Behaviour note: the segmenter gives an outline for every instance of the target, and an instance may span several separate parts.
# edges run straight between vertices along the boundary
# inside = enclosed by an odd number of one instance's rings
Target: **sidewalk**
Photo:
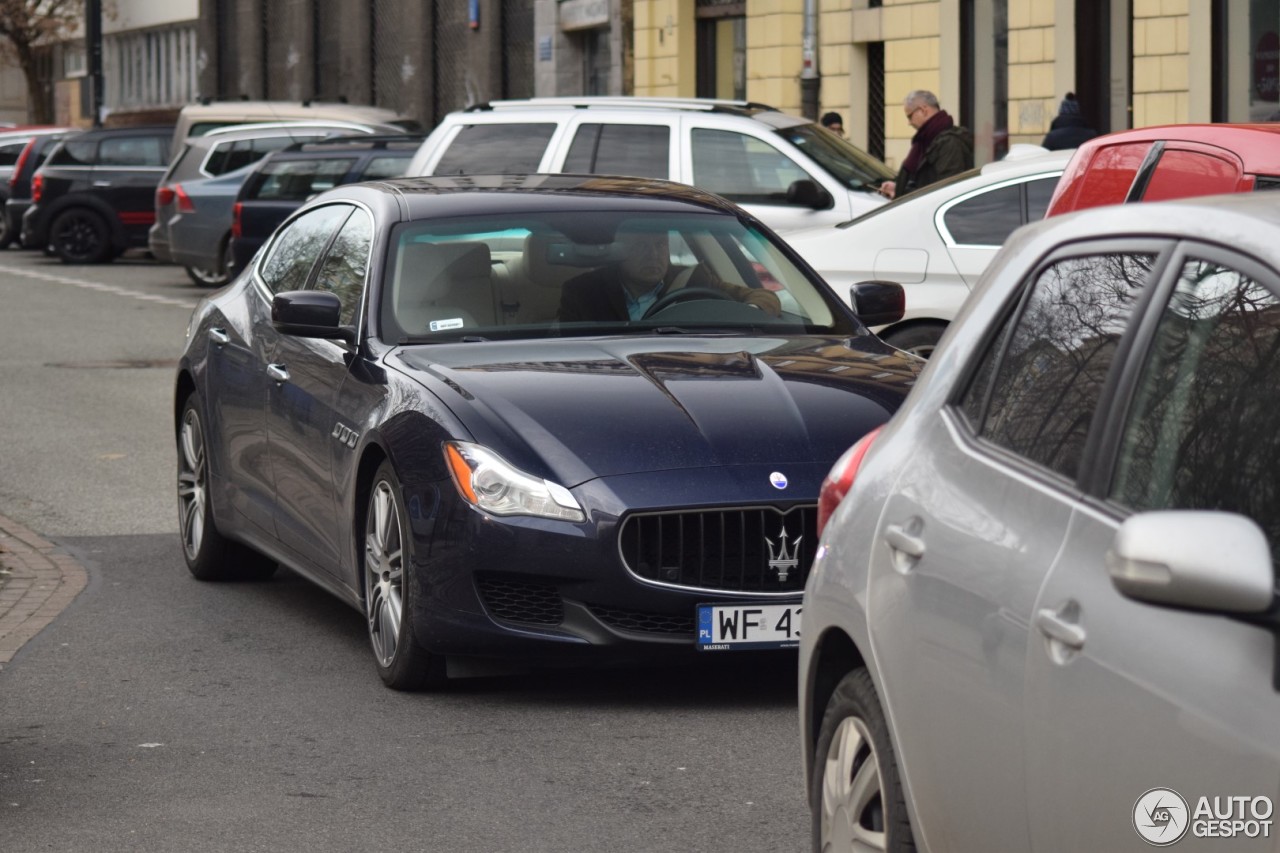
[[[11,660],[21,647],[55,619],[87,584],[87,573],[71,556],[57,552],[57,547],[10,519],[0,515],[0,669]]]

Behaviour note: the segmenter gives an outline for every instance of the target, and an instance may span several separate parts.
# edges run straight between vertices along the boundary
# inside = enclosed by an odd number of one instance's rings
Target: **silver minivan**
[[[821,541],[805,589],[800,662],[800,713],[816,850],[1137,851],[1178,842],[1187,850],[1274,850],[1280,784],[1280,643],[1275,566],[1280,537],[1280,210],[1270,193],[1257,194],[1109,207],[1026,226],[1011,236],[946,334],[905,403],[879,434],[854,446],[829,474],[818,509]]]
[[[486,103],[447,115],[428,137],[410,164],[408,175],[567,173],[651,177],[694,185],[738,203],[778,233],[848,221],[886,202],[878,186],[895,175],[885,164],[814,122],[755,103],[702,99],[614,97],[540,98]]]

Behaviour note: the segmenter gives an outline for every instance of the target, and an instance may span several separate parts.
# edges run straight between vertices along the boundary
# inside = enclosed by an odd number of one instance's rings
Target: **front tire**
[[[111,259],[113,255],[109,225],[98,213],[86,208],[73,208],[63,212],[56,217],[51,225],[49,242],[53,253],[65,263],[82,264],[100,263]]]
[[[930,359],[946,328],[946,323],[929,322],[921,323],[898,330],[892,331],[882,337],[885,342],[896,348],[925,359]]]
[[[446,679],[442,659],[423,648],[415,636],[412,604],[418,592],[418,581],[412,574],[413,543],[399,481],[390,462],[385,460],[377,470],[368,496],[362,557],[367,625],[379,675],[387,686],[400,691],[442,686]]]
[[[814,853],[850,853],[854,851],[891,851],[895,853],[915,853],[915,846],[887,724],[868,671],[862,667],[846,675],[837,686],[827,706],[817,740],[811,790],[812,836]]]
[[[192,575],[202,581],[257,580],[269,578],[277,570],[277,563],[240,544],[225,538],[216,527],[208,488],[209,476],[207,445],[198,393],[192,392],[185,401],[177,432],[178,454],[177,490],[180,531],[186,563]]]

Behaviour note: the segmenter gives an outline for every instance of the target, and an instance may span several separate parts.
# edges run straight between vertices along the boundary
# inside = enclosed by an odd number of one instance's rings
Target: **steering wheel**
[[[646,319],[670,306],[681,302],[705,299],[715,299],[729,301],[736,301],[733,297],[717,289],[706,287],[686,287],[672,291],[660,297],[650,306],[641,319]]]

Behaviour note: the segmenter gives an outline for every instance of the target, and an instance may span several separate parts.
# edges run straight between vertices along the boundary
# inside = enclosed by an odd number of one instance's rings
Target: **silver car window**
[[[1280,458],[1280,407],[1280,298],[1252,276],[1222,264],[1193,258],[1185,262],[1172,297],[1165,307],[1143,367],[1124,432],[1110,497],[1133,509],[1216,509],[1238,512],[1255,519],[1268,536],[1274,554],[1280,553]]]

